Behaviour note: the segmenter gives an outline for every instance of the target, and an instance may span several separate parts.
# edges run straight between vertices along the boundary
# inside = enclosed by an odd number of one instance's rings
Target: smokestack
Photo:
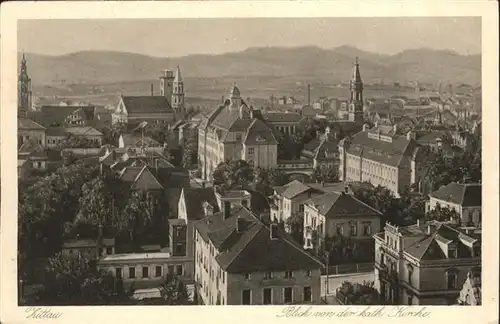
[[[308,88],[307,91],[307,102],[309,106],[310,104],[310,84],[308,84],[307,87]]]
[[[154,86],[155,85],[151,84],[151,96],[155,95],[154,94]]]

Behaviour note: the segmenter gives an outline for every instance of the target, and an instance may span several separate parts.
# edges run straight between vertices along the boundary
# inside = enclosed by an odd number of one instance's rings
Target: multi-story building
[[[357,199],[353,196],[343,191],[341,192],[331,192],[311,198],[304,203],[304,248],[309,249],[317,247],[320,241],[314,242],[313,232],[316,231],[318,239],[323,240],[337,236],[346,237],[358,241],[358,243],[365,242],[372,239],[372,235],[380,230],[381,217],[381,213]]]
[[[93,125],[98,121],[99,115],[96,106],[92,105],[65,106],[53,105],[43,105],[38,108],[38,110],[29,114],[36,121],[46,127],[71,127],[76,126],[80,127]]]
[[[47,129],[41,125],[30,119],[26,118],[18,118],[17,126],[18,132],[18,147],[20,147],[23,143],[28,142],[33,142],[45,148],[46,142],[46,135]]]
[[[213,214],[195,223],[195,270],[197,294],[201,303],[208,305],[276,305],[304,303],[316,304],[320,302],[320,276],[322,264],[304,251],[285,233],[280,230],[277,224],[265,225],[245,207],[239,206],[232,208],[229,202],[226,202],[221,212]]]
[[[300,123],[304,117],[297,113],[289,112],[269,112],[264,114],[263,115],[264,121],[270,126],[283,134],[287,134],[290,135],[295,133],[298,128]]]
[[[218,164],[227,160],[245,160],[255,167],[269,168],[277,165],[277,141],[270,127],[266,125],[259,111],[248,106],[241,98],[239,89],[234,85],[230,94],[230,98],[208,115],[203,117],[198,132],[198,165],[201,170],[201,177],[206,180],[211,179],[212,175]]]
[[[406,136],[396,134],[396,126],[376,125],[371,129],[365,124],[362,131],[356,134],[352,138],[346,137],[339,142],[339,176],[341,181],[370,182],[375,186],[379,185],[389,188],[396,196],[403,190],[421,182],[425,172],[425,158],[428,152],[416,142],[414,132],[408,132]]]
[[[137,124],[145,121],[151,124],[171,124],[178,119],[183,119],[185,114],[184,87],[183,81],[179,67],[177,67],[174,78],[172,71],[166,70],[165,75],[160,77],[160,96],[155,96],[153,90],[153,84],[150,96],[121,96],[120,100],[115,110],[112,115],[112,124],[118,123]]]
[[[330,127],[326,127],[325,133],[305,144],[301,152],[301,157],[308,159],[312,159],[313,163],[313,168],[315,169],[319,167],[337,167],[339,162],[338,147],[338,142],[335,138],[335,134],[331,134]]]
[[[399,305],[451,305],[456,303],[462,284],[466,279],[470,271],[477,271],[481,266],[481,237],[480,232],[462,229],[449,224],[434,222],[424,223],[417,222],[417,224],[404,227],[397,227],[386,223],[384,231],[374,235],[375,243],[375,287],[380,293],[385,303]]]
[[[426,205],[426,212],[436,209],[438,205],[443,208],[448,208],[456,211],[460,218],[460,223],[464,226],[468,226],[481,227],[482,215],[482,185],[479,183],[455,183],[453,182],[443,186],[429,195],[429,200]]]

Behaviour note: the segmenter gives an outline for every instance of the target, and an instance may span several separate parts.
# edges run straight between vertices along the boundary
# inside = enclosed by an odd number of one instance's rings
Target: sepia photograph
[[[446,16],[440,3],[436,14],[414,9],[415,14],[371,12],[368,6],[355,15],[353,6],[324,3],[324,13],[312,3],[213,2],[218,8],[228,7],[225,15],[197,1],[184,4],[101,4],[102,12],[94,12],[97,3],[61,4],[57,13],[21,14],[20,5],[13,20],[2,13],[1,191],[2,241],[2,323],[42,320],[87,322],[166,319],[183,322],[239,319],[244,324],[269,318],[277,320],[362,319],[383,321],[383,317],[440,322],[455,316],[458,324],[476,317],[479,323],[494,322],[491,303],[498,303],[498,169],[497,138],[498,96],[496,64],[491,65],[493,38],[484,35],[494,18],[454,7]],[[339,6],[336,18],[323,14]],[[17,176],[12,172],[17,155]]]
[[[481,305],[481,119],[481,19],[473,17],[447,18],[316,18],[85,20],[19,20],[18,25],[18,268],[20,305],[269,305],[304,304],[361,305]],[[347,34],[330,35],[340,28],[351,31]]]

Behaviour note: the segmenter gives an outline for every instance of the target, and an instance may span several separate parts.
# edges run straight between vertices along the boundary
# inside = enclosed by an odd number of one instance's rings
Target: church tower
[[[172,99],[171,103],[174,110],[176,114],[178,114],[183,117],[185,116],[184,92],[184,85],[179,66],[177,66],[173,83]]]
[[[169,70],[168,69],[164,71],[164,75],[160,76],[160,95],[166,97],[168,102],[172,104],[171,102],[173,85],[174,77],[174,72],[171,70]]]
[[[358,58],[356,56],[356,60],[353,69],[352,78],[349,85],[350,91],[350,99],[348,117],[350,121],[362,123],[363,121],[363,105],[364,107],[363,98],[363,85],[360,74]]]
[[[236,85],[236,83],[233,83],[233,87],[230,93],[230,105],[229,109],[231,110],[235,109],[239,109],[242,104],[242,101],[239,89],[238,88]]]
[[[18,107],[19,111],[25,112],[32,109],[32,95],[31,80],[27,72],[27,64],[24,53],[23,54],[21,62],[19,77],[18,82]]]

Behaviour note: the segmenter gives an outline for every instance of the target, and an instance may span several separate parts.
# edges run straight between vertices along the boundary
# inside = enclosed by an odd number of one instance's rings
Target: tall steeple
[[[32,103],[32,93],[31,80],[27,72],[27,63],[24,52],[21,60],[20,71],[18,81],[18,109],[22,111],[27,111],[31,109]]]
[[[230,105],[229,109],[231,110],[234,109],[239,109],[242,103],[242,101],[239,88],[237,87],[236,82],[233,82],[233,86],[230,92]]]
[[[358,57],[357,56],[352,70],[352,78],[349,85],[350,92],[349,115],[349,121],[362,122],[363,120],[363,84],[360,73]]]
[[[185,115],[184,90],[184,85],[179,66],[178,65],[175,74],[175,78],[173,82],[172,103],[172,107],[176,113],[181,115],[183,118]]]

